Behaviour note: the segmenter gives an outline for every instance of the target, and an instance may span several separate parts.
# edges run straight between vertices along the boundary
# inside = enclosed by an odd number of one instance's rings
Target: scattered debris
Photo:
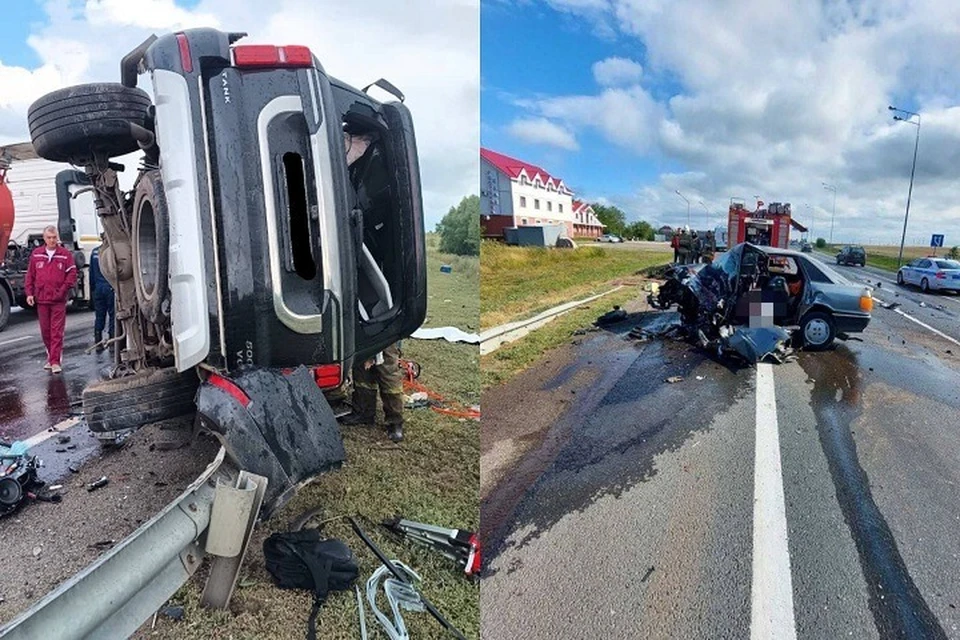
[[[411,586],[410,577],[407,575],[392,562],[387,557],[373,542],[353,517],[346,517],[354,531],[387,569],[401,582]],[[465,636],[450,623],[444,617],[434,605],[424,597],[420,595],[420,600],[427,611],[447,630],[455,637],[461,640],[465,640]]]
[[[924,307],[924,308],[928,305],[923,301],[922,300],[919,304],[920,307]]]
[[[683,377],[679,376],[673,376],[666,378],[666,382],[673,384],[674,383],[678,383],[682,381],[683,381]]]
[[[42,552],[42,546],[38,545],[33,548],[32,553],[34,557],[39,557]]]
[[[472,577],[477,576],[480,569],[481,561],[479,542],[476,534],[470,531],[445,528],[404,519],[397,517],[392,520],[384,521],[383,526],[395,534],[402,537],[435,550],[444,556],[463,566],[465,575]]]
[[[67,450],[64,448],[56,448],[55,451],[57,453],[65,453]]]
[[[101,550],[111,547],[115,544],[115,540],[109,539],[111,540],[103,540],[92,544],[87,547],[89,548]]]
[[[69,467],[68,465],[68,470],[73,473],[79,473],[80,470],[78,466],[74,465],[70,465]]]
[[[572,335],[578,336],[582,335],[586,335],[587,331],[584,329],[580,328],[575,330]]]
[[[882,283],[879,281],[877,281],[876,286],[878,288],[882,288]]]
[[[160,614],[171,619],[178,621],[182,620],[185,614],[185,610],[183,606],[175,605],[165,607],[160,610]]]
[[[440,272],[443,273],[448,273],[446,274],[452,273],[452,266],[448,264],[442,264],[440,268]]]
[[[650,566],[643,577],[642,576],[641,583],[645,582],[650,576],[651,576],[655,569],[655,567],[651,566],[651,568]]]
[[[60,444],[66,444],[70,442],[71,440],[71,436],[67,435],[62,435],[57,438],[57,443]]]
[[[76,444],[71,444],[66,447],[66,448],[68,451],[70,450],[74,450],[78,447],[77,446]]]
[[[101,478],[87,485],[88,492],[94,491],[106,486],[110,482],[106,475],[101,477]]]
[[[701,381],[705,379],[705,376],[696,376],[696,380]]]
[[[49,492],[50,491],[56,491],[62,489],[63,485],[61,484],[56,484],[48,487]]]
[[[0,517],[10,514],[18,509],[31,488],[42,485],[37,476],[37,470],[41,464],[36,456],[29,455],[29,446],[23,442],[10,442],[0,441]]]
[[[897,302],[891,302],[881,306],[886,309],[891,310],[898,309],[901,305],[901,303]]]
[[[599,326],[605,326],[619,322],[627,318],[627,313],[619,306],[614,306],[613,310],[610,311],[597,318],[595,324]]]

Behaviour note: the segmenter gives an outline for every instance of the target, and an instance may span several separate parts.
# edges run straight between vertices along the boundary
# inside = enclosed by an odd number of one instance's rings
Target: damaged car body
[[[767,360],[781,362],[792,353],[788,343],[810,350],[827,349],[837,337],[844,338],[849,333],[861,332],[869,325],[873,303],[871,289],[858,287],[824,265],[799,252],[744,243],[734,247],[709,264],[695,270],[682,265],[669,270],[664,284],[647,301],[656,309],[668,309],[677,306],[686,335],[720,356],[731,354],[751,363]]]
[[[216,435],[241,467],[270,478],[265,508],[269,512],[290,496],[290,489],[344,460],[338,427],[323,392],[341,388],[354,360],[365,360],[418,329],[426,313],[426,261],[419,168],[412,118],[399,91],[383,79],[374,84],[394,97],[385,103],[328,75],[308,47],[235,44],[246,35],[203,28],[151,37],[122,59],[120,83],[97,83],[65,88],[40,98],[28,111],[31,138],[39,156],[82,167],[90,181],[105,234],[100,266],[116,292],[118,333],[111,375],[83,390],[83,414],[92,433],[104,442],[117,442],[143,424],[196,413],[198,426]],[[120,189],[116,157],[140,150],[143,154],[132,190]],[[151,82],[152,96],[136,86],[145,77]]]

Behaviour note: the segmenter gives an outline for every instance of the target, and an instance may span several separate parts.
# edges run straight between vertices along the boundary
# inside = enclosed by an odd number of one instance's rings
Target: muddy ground
[[[192,419],[182,419],[147,426],[132,435],[120,450],[104,450],[60,482],[64,488],[54,492],[62,496],[61,503],[29,502],[16,513],[0,519],[0,547],[3,551],[0,579],[0,627],[111,548],[176,497],[203,471],[219,449],[218,443],[206,435],[190,443]],[[85,487],[103,476],[109,479],[109,485],[92,492]]]

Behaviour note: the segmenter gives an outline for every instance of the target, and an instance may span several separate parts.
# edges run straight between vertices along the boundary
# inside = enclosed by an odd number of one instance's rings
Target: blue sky
[[[40,2],[32,0],[22,0],[4,3],[3,12],[3,20],[0,20],[0,63],[10,66],[35,66],[41,61],[34,50],[24,45],[31,32],[31,26],[43,23],[47,19]]]
[[[691,217],[700,226],[706,216],[698,201],[705,201],[715,223],[722,221],[730,198],[759,195],[764,201],[791,202],[796,219],[814,226],[815,235],[829,235],[833,193],[823,190],[823,181],[838,186],[833,232],[835,241],[892,242],[899,240],[916,128],[892,121],[887,104],[922,113],[923,122],[907,242],[927,242],[931,233],[960,229],[960,197],[955,182],[960,150],[960,4],[920,0],[908,9],[894,0],[831,0],[818,3],[805,0],[543,0],[483,0],[481,15],[481,141],[484,146],[538,164],[562,178],[584,198],[617,203],[631,218],[670,224],[686,223],[686,204],[674,192],[679,189],[691,202]],[[960,230],[951,239],[960,245]],[[615,67],[623,73],[604,74]]]

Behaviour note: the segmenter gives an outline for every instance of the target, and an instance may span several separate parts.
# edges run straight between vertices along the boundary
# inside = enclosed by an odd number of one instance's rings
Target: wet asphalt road
[[[750,638],[752,591],[765,570],[754,571],[753,530],[756,523],[754,465],[758,429],[772,429],[772,416],[758,420],[758,371],[721,366],[685,344],[666,341],[637,344],[624,336],[638,322],[663,321],[660,315],[644,315],[555,353],[543,365],[484,395],[481,517],[488,572],[481,590],[483,638]],[[832,352],[801,354],[796,362],[770,367],[779,442],[788,567],[773,579],[792,581],[793,628],[778,626],[775,637],[824,638],[960,638],[960,375],[960,348],[895,311],[878,308],[862,340],[842,343]],[[959,304],[907,290],[886,293],[885,282],[876,295],[903,303],[901,310],[957,338]],[[931,297],[945,308],[931,315],[917,303]],[[685,379],[674,385],[663,381],[676,374]]]
[[[5,330],[0,333],[0,438],[8,440],[40,440],[55,425],[61,425],[62,431],[39,442],[30,449],[45,463],[40,475],[46,481],[55,482],[69,473],[68,466],[78,465],[100,450],[100,446],[81,423],[73,424],[63,422],[81,414],[80,402],[83,387],[98,377],[100,368],[109,364],[108,353],[83,353],[93,342],[94,313],[90,311],[68,311],[62,362],[64,371],[56,376],[42,369],[47,356],[40,337],[36,315],[28,311],[15,309]],[[60,436],[70,437],[70,443],[57,443]]]

